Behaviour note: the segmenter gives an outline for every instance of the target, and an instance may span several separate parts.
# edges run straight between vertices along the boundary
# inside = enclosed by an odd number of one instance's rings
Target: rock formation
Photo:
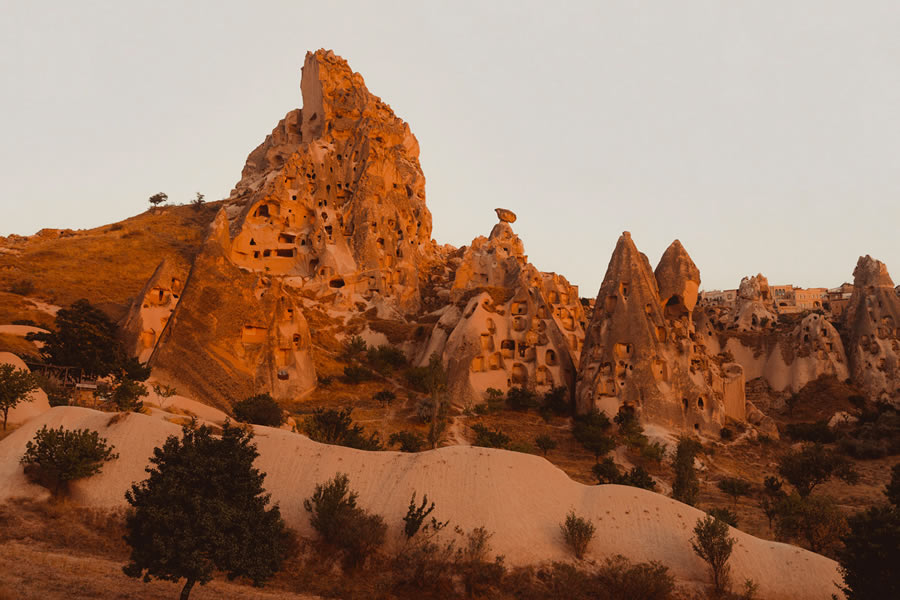
[[[258,148],[251,152],[232,197],[228,220],[232,240],[228,259],[243,269],[287,277],[291,286],[322,296],[334,295],[331,301],[349,303],[354,293],[369,298],[375,294],[391,298],[402,310],[413,311],[419,307],[419,268],[432,257],[431,216],[425,204],[424,178],[418,161],[419,145],[406,123],[395,116],[390,108],[366,89],[362,78],[330,50],[307,54],[301,85],[304,108],[290,112]]]
[[[281,399],[294,398],[316,385],[308,329],[302,310],[305,297],[339,311],[363,300],[389,301],[398,312],[413,312],[421,305],[419,274],[432,258],[431,216],[425,205],[424,178],[418,160],[418,144],[408,127],[390,108],[366,89],[362,77],[331,52],[322,50],[307,54],[301,84],[304,108],[291,111],[249,156],[241,178],[213,226],[208,241],[194,265],[171,321],[152,354],[152,366],[171,371],[175,378],[221,402],[266,390]]]
[[[145,362],[149,359],[158,340],[179,300],[187,274],[164,259],[158,266],[139,294],[134,299],[123,324],[123,334],[128,348],[136,355],[141,362]]]
[[[745,277],[741,280],[738,292],[738,297],[732,317],[733,322],[728,325],[740,331],[758,331],[770,326],[774,326],[777,321],[777,316],[773,310],[773,304],[767,279],[761,274],[750,277]]]
[[[527,261],[522,242],[509,225],[516,218],[511,212],[497,209],[499,221],[488,236],[476,238],[465,251],[456,269],[450,292],[451,305],[445,309],[420,359],[424,364],[433,352],[439,353],[447,364],[450,396],[459,405],[483,401],[485,390],[491,387],[504,390],[512,386],[527,386],[542,391],[558,385],[574,390],[575,371],[584,337],[584,314],[578,296],[578,289],[556,273],[542,273]]]
[[[618,241],[596,300],[593,316],[588,327],[581,357],[576,394],[577,411],[583,413],[597,408],[613,415],[623,408],[634,410],[642,420],[679,428],[717,432],[728,416],[742,420],[745,415],[742,368],[735,364],[719,365],[706,351],[704,337],[696,332],[692,318],[700,282],[699,271],[678,240],[669,245],[654,274],[646,256],[638,251],[629,233],[625,231]]]
[[[867,255],[859,258],[854,273],[854,291],[845,314],[844,325],[848,339],[847,346],[852,380],[872,399],[900,403],[900,304],[900,300],[894,290],[894,286],[885,264]]]

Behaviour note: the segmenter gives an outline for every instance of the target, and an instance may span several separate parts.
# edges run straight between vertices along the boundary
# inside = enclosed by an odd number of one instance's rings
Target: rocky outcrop
[[[761,273],[755,276],[745,277],[740,282],[737,300],[731,315],[731,322],[726,325],[739,331],[759,331],[773,327],[777,322],[777,317],[775,313],[767,279]]]
[[[309,329],[302,311],[302,296],[281,278],[242,270],[228,260],[229,242],[227,218],[223,209],[213,223],[211,233],[202,251],[195,261],[181,297],[150,359],[152,366],[168,373],[183,386],[210,403],[225,407],[231,402],[265,391],[277,399],[295,399],[314,387],[316,379],[312,358]]]
[[[331,52],[322,50],[306,55],[301,86],[304,108],[290,112],[268,138],[250,154],[240,182],[236,186],[229,215],[231,242],[228,258],[242,269],[285,277],[288,284],[323,298],[329,296],[332,303],[349,305],[354,293],[368,299],[376,295],[389,298],[406,313],[420,308],[419,269],[432,259],[431,216],[425,204],[424,176],[418,163],[419,145],[406,123],[396,117],[388,106],[367,90],[361,76],[350,69],[346,62]]]
[[[900,298],[895,294],[893,282],[884,263],[867,255],[859,258],[854,273],[854,291],[845,314],[844,327],[847,333],[847,350],[849,358],[851,376],[855,384],[871,399],[900,403],[900,312]]]
[[[541,272],[527,261],[523,244],[509,224],[515,219],[497,209],[499,221],[488,236],[476,238],[465,251],[457,267],[450,292],[451,306],[445,309],[419,361],[424,364],[435,351],[442,356],[447,366],[450,397],[459,405],[481,402],[487,389],[493,387],[504,391],[513,386],[527,386],[542,392],[558,385],[574,390],[575,372],[584,338],[584,315],[576,287],[557,274]]]
[[[179,300],[187,276],[187,272],[168,261],[163,260],[158,266],[139,294],[133,300],[122,326],[122,330],[126,345],[141,362],[146,362],[151,355],[169,319]]]
[[[424,178],[418,160],[418,144],[408,127],[381,100],[367,91],[362,77],[330,51],[307,53],[301,84],[304,108],[290,112],[258,148],[251,152],[234,192],[214,224],[207,243],[194,264],[175,312],[151,359],[153,366],[172,372],[176,378],[221,403],[265,390],[280,399],[296,398],[315,386],[307,323],[302,313],[304,298],[338,311],[371,301],[390,304],[397,313],[417,311],[421,302],[419,275],[434,258],[430,214],[425,205]]]
[[[718,365],[706,352],[704,337],[696,332],[692,318],[700,282],[699,271],[680,243],[676,241],[667,249],[654,274],[646,256],[639,251],[626,231],[619,239],[610,261],[595,304],[594,313],[587,330],[580,363],[576,394],[577,410],[582,413],[598,408],[612,415],[624,408],[635,411],[643,421],[684,429],[718,431],[727,416],[744,419],[743,373],[739,364]]]

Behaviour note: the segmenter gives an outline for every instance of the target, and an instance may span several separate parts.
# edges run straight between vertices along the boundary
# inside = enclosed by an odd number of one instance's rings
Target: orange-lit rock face
[[[123,334],[128,345],[141,362],[147,362],[179,300],[187,273],[170,265],[167,261],[162,261],[159,265],[140,293],[133,302],[123,326]]]
[[[871,398],[900,403],[900,300],[893,289],[893,283],[885,265],[867,255],[860,258],[854,271],[854,291],[845,315],[844,325],[849,338],[847,347],[851,376],[856,384]]]
[[[717,431],[727,416],[744,419],[743,371],[739,365],[727,365],[724,369],[710,359],[703,336],[696,333],[692,317],[700,281],[699,271],[678,240],[667,249],[654,274],[645,255],[638,250],[626,231],[617,243],[596,301],[593,317],[589,323],[581,356],[576,395],[576,407],[581,414],[597,408],[613,415],[623,407],[635,410],[642,420],[685,429]]]
[[[305,297],[341,309],[374,297],[402,312],[415,312],[420,305],[419,268],[435,254],[431,238],[431,216],[425,205],[424,180],[418,160],[418,144],[408,127],[381,100],[368,92],[361,76],[351,71],[346,62],[329,51],[321,50],[306,56],[301,84],[304,108],[290,112],[248,157],[241,179],[215,222],[206,245],[197,260],[171,324],[153,356],[154,365],[170,371],[192,387],[220,401],[239,399],[243,395],[266,391],[281,399],[295,398],[312,389],[316,381],[303,305]],[[188,365],[186,353],[197,355]]]
[[[432,254],[430,211],[425,206],[424,179],[418,160],[418,144],[405,122],[396,117],[388,106],[367,91],[361,76],[352,72],[345,61],[326,51],[307,54],[301,86],[304,102],[303,110],[290,112],[263,144],[252,153],[232,196],[240,202],[232,211],[230,260],[243,269],[287,277],[288,284],[326,294],[337,292],[347,299],[354,293],[366,296],[377,294],[391,298],[407,311],[419,307],[418,266]]]
[[[526,386],[542,392],[556,386],[564,386],[571,392],[574,388],[575,370],[584,338],[584,315],[577,289],[556,273],[543,273],[527,262],[522,241],[513,232],[508,220],[498,213],[501,221],[495,225],[489,237],[477,237],[466,250],[457,268],[450,295],[451,301],[457,304],[468,298],[461,312],[454,306],[443,315],[422,357],[424,363],[433,352],[440,352],[448,366],[448,385],[451,396],[459,404],[483,402],[485,390],[492,387],[504,391],[513,386]]]

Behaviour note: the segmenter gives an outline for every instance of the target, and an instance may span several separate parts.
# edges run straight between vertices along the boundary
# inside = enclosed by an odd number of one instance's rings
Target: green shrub
[[[55,497],[65,494],[71,481],[91,476],[101,471],[104,463],[118,458],[112,446],[108,446],[106,438],[101,438],[98,432],[86,429],[68,430],[61,426],[57,429],[48,429],[46,425],[37,431],[33,439],[26,444],[26,451],[20,462],[25,466],[25,473],[32,481],[49,489]]]
[[[303,427],[309,438],[322,443],[338,445],[364,450],[381,450],[382,446],[379,433],[375,432],[366,437],[363,427],[352,422],[350,410],[344,409],[340,410],[320,408],[314,409],[313,414],[304,420]]]
[[[700,443],[690,437],[682,436],[678,442],[673,460],[673,465],[675,472],[675,478],[673,483],[672,496],[675,499],[691,506],[695,505],[699,495],[699,481],[694,464],[695,457],[702,449]]]
[[[695,553],[708,564],[712,576],[714,588],[717,593],[725,591],[728,587],[730,576],[730,567],[728,563],[736,540],[729,535],[727,522],[709,516],[698,520],[693,531],[694,535],[691,540],[691,545]]]
[[[572,550],[577,559],[582,559],[595,532],[595,527],[591,521],[579,516],[572,510],[567,515],[566,519],[560,526],[561,532],[566,543]]]
[[[505,402],[505,396],[503,392],[496,388],[488,388],[485,392],[486,405],[489,412],[496,412],[503,409]]]
[[[805,547],[815,552],[830,555],[839,547],[841,537],[847,533],[847,520],[832,497],[820,495],[801,497],[797,492],[778,500],[775,509],[775,530],[779,540],[797,540]]]
[[[367,343],[361,336],[355,335],[348,339],[343,345],[342,351],[339,357],[341,360],[348,361],[360,360],[367,351]]]
[[[74,390],[68,387],[58,378],[52,375],[43,375],[34,373],[32,375],[38,385],[47,395],[49,405],[52,407],[69,405],[74,395]]]
[[[356,384],[374,379],[374,373],[368,368],[356,365],[348,365],[343,369],[345,381],[351,384]]]
[[[564,386],[558,386],[553,388],[544,394],[541,407],[550,413],[558,415],[565,415],[571,413],[571,404],[568,389]]]
[[[475,434],[475,439],[473,442],[473,446],[492,448],[508,449],[511,441],[511,438],[499,429],[491,430],[481,423],[477,423],[472,426],[472,429]]]
[[[510,408],[517,411],[524,411],[535,408],[539,406],[537,395],[531,390],[525,387],[519,387],[515,386],[508,389],[507,396],[507,402]]]
[[[407,366],[407,360],[405,354],[400,350],[392,346],[384,345],[376,347],[369,347],[366,353],[366,362],[372,369],[385,376],[389,375],[395,371],[403,368]]]
[[[382,516],[371,514],[357,506],[358,494],[350,489],[348,475],[339,473],[323,484],[317,484],[312,496],[304,500],[304,507],[311,515],[311,524],[325,543],[345,551],[348,565],[357,566],[383,544],[387,528]]]
[[[611,425],[605,413],[594,410],[588,414],[578,417],[573,428],[573,434],[577,441],[586,449],[595,455],[595,459],[599,462],[600,457],[606,454],[615,448],[615,440],[606,433]]]
[[[726,477],[717,482],[717,487],[726,494],[732,497],[734,503],[736,504],[739,496],[746,496],[750,494],[752,487],[748,481],[739,478],[731,477]]]
[[[14,295],[27,296],[32,293],[35,287],[34,282],[29,279],[22,279],[9,284],[7,290]]]
[[[818,444],[809,444],[798,450],[790,450],[781,457],[778,464],[778,473],[786,480],[793,485],[801,497],[808,497],[815,487],[827,481],[833,477],[837,477],[849,484],[854,484],[858,479],[858,475],[846,458]]]
[[[728,508],[720,507],[715,507],[707,510],[707,514],[718,520],[725,522],[730,526],[736,528],[738,527],[738,519],[737,514]]]
[[[835,441],[837,437],[834,431],[830,428],[826,420],[821,420],[816,422],[794,423],[787,424],[786,429],[787,435],[793,440],[823,443],[831,443]]]
[[[389,406],[396,399],[396,395],[393,391],[387,390],[381,390],[374,395],[374,400],[378,401],[383,406]]]
[[[283,410],[273,398],[267,393],[252,396],[238,402],[233,405],[233,412],[236,419],[242,422],[265,426],[276,427],[280,427],[286,420],[286,416]]]
[[[38,382],[32,374],[26,369],[18,369],[10,364],[1,364],[0,369],[0,412],[3,418],[3,429],[6,430],[7,424],[8,412],[22,402],[31,402],[29,394],[38,387]]]
[[[426,441],[425,437],[421,434],[417,432],[402,431],[391,434],[388,440],[388,446],[392,447],[398,445],[401,452],[419,452],[425,447]]]
[[[535,439],[535,444],[542,452],[545,458],[549,452],[557,448],[558,444],[554,438],[546,434],[540,434]]]

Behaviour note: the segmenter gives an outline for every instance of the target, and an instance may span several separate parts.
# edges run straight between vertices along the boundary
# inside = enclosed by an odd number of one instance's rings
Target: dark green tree
[[[317,484],[313,496],[304,500],[304,508],[311,513],[311,524],[325,542],[346,552],[347,563],[351,566],[356,566],[383,544],[387,528],[382,516],[369,513],[357,505],[358,493],[350,489],[348,475],[338,472],[335,477],[323,484]]]
[[[718,593],[725,591],[728,585],[730,572],[729,560],[736,540],[730,536],[727,523],[712,516],[708,516],[698,520],[693,531],[694,535],[690,541],[694,552],[708,564],[713,580],[714,589]]]
[[[146,386],[140,382],[132,380],[126,374],[116,378],[109,384],[102,385],[94,392],[95,396],[111,403],[118,411],[125,412],[133,411],[140,412],[143,408],[143,403],[140,398],[146,397],[148,393]]]
[[[304,422],[304,429],[311,440],[323,443],[339,445],[364,450],[381,450],[382,446],[379,434],[375,432],[367,436],[362,426],[353,423],[350,409],[334,410],[336,409],[315,408],[312,415],[306,418]]]
[[[900,579],[897,575],[897,567],[900,563],[900,463],[893,467],[891,480],[884,491],[889,504],[872,507],[849,518],[849,531],[843,538],[843,547],[837,550],[837,555],[844,582],[842,589],[848,600],[879,600],[883,598],[900,598]]]
[[[738,497],[749,495],[751,488],[751,483],[740,478],[732,477],[726,477],[717,482],[717,487],[726,494],[732,497],[734,505],[735,503],[736,505]]]
[[[555,439],[549,435],[545,434],[541,434],[536,437],[534,441],[536,446],[540,449],[545,457],[546,457],[549,452],[557,448],[558,445]]]
[[[61,426],[57,429],[48,429],[46,425],[37,431],[32,441],[27,442],[26,451],[20,461],[24,466],[25,474],[33,481],[49,489],[55,497],[66,494],[70,481],[91,476],[101,471],[103,463],[118,458],[112,446],[107,445],[107,440],[100,437],[98,432],[86,429],[68,430]]]
[[[683,435],[678,441],[673,462],[675,473],[672,492],[672,498],[692,506],[696,504],[699,494],[699,481],[694,464],[695,457],[701,451],[702,447],[698,441]]]
[[[594,410],[586,415],[578,417],[573,428],[573,434],[577,441],[586,449],[595,455],[595,459],[598,463],[600,458],[615,448],[615,440],[606,433],[610,427],[610,423],[605,413]]]
[[[31,401],[28,394],[37,388],[37,382],[30,372],[24,369],[18,369],[10,364],[1,364],[0,369],[0,411],[3,417],[3,431],[7,428],[8,413],[20,403]]]
[[[280,427],[286,420],[286,416],[283,410],[268,392],[252,396],[235,403],[232,408],[236,419],[242,422],[271,427]]]
[[[27,336],[29,340],[42,342],[41,355],[43,359],[54,365],[80,368],[88,373],[101,377],[121,372],[134,381],[145,381],[149,375],[149,369],[127,354],[117,336],[117,326],[102,312],[93,306],[85,299],[74,302],[71,306],[58,310],[55,321],[55,330],[45,333],[31,333]]]
[[[401,452],[419,452],[425,447],[426,441],[425,437],[421,434],[417,432],[403,431],[392,433],[388,440],[388,445],[392,447],[398,445]]]
[[[247,577],[256,585],[261,585],[276,573],[291,549],[290,537],[277,505],[266,508],[270,500],[263,487],[265,475],[252,466],[259,453],[252,442],[253,431],[226,422],[221,437],[214,437],[210,427],[190,425],[183,428],[182,437],[170,436],[162,447],[154,450],[148,479],[132,485],[125,498],[131,506],[126,516],[126,541],[131,548],[129,564],[122,570],[131,577],[142,577],[146,583],[153,578],[177,582],[186,579],[180,597],[186,600],[195,584],[203,585],[213,578],[215,571],[223,571],[228,578]]]
[[[160,204],[166,202],[168,198],[167,194],[163,193],[157,193],[149,197],[149,203],[155,208]]]
[[[778,473],[794,487],[799,495],[804,498],[810,495],[814,488],[835,476],[849,484],[855,484],[858,479],[858,475],[847,458],[819,444],[807,444],[802,449],[789,451],[782,456],[778,465]]]
[[[389,406],[396,398],[396,394],[390,390],[381,390],[374,395],[374,400],[378,401],[383,407]]]
[[[475,439],[473,442],[473,446],[492,448],[508,449],[512,439],[500,429],[490,429],[481,423],[477,423],[472,426],[472,429],[475,434]]]

